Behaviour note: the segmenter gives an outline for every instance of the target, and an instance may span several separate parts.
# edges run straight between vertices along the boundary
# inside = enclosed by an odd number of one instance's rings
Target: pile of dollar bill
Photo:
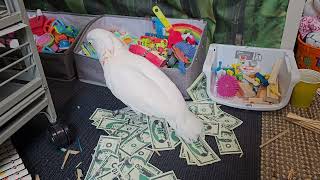
[[[94,179],[131,179],[176,180],[177,178],[173,171],[163,172],[159,169],[151,164],[149,162],[154,152],[159,153],[158,151],[173,150],[180,144],[180,157],[186,159],[188,165],[193,165],[202,166],[214,163],[220,161],[219,157],[205,140],[205,135],[214,137],[217,143],[220,155],[231,154],[242,154],[243,152],[233,131],[234,129],[242,124],[241,120],[233,116],[222,111],[216,103],[212,102],[206,93],[205,77],[202,73],[188,90],[188,92],[193,101],[187,103],[191,112],[195,114],[203,121],[204,127],[204,131],[203,136],[199,137],[196,142],[188,143],[176,135],[174,130],[168,124],[165,119],[149,116],[142,114],[137,114],[128,107],[114,111],[97,108],[89,119],[93,121],[92,124],[98,129],[104,130],[107,134],[100,137],[93,156],[92,161],[86,175],[85,180]]]

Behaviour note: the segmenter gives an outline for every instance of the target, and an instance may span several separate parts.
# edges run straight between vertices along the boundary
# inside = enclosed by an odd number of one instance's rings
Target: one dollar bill
[[[171,141],[169,129],[168,125],[165,119],[153,117],[150,117],[148,121],[148,125],[151,137],[152,147],[155,150],[161,151],[164,150],[170,150],[174,149],[174,145],[172,141]]]
[[[211,148],[202,138],[198,138],[197,141],[191,142],[193,143],[189,143],[185,142],[182,138],[180,140],[184,143],[185,147],[185,150],[189,152],[189,154],[193,156],[198,166],[202,166],[210,164],[217,162],[221,160],[218,156]]]

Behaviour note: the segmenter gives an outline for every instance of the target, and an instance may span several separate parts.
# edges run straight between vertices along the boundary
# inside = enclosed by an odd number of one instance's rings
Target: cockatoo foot
[[[186,142],[190,143],[196,140],[201,135],[203,128],[203,124],[199,118],[198,118],[192,113],[188,110],[187,110],[185,115],[184,118],[185,119],[177,119],[176,122],[174,122],[176,126],[176,131],[177,135],[184,139]]]

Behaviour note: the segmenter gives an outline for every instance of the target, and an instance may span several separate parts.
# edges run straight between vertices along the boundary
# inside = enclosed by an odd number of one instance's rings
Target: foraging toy
[[[234,76],[226,75],[222,75],[217,81],[217,93],[222,97],[234,97],[237,93],[239,89],[239,85],[237,80]]]
[[[170,48],[174,45],[182,41],[183,41],[183,39],[180,32],[176,31],[175,31],[172,29],[169,30],[168,43],[168,48]]]
[[[168,48],[170,48],[175,44],[179,42],[183,41],[183,39],[181,35],[181,32],[177,31],[175,31],[172,27],[172,26],[162,12],[158,6],[154,6],[152,10],[153,10],[154,14],[157,16],[160,21],[164,26],[169,33],[168,42]]]
[[[256,81],[254,81],[256,80],[252,78],[245,74],[243,74],[243,78],[246,80],[250,83],[254,85],[255,86],[259,86],[260,84]]]
[[[43,47],[41,51],[45,53],[55,53],[55,51],[51,48],[47,46]]]
[[[265,87],[267,87],[269,85],[268,81],[261,73],[257,72],[255,75],[257,79],[258,78],[261,84]]]
[[[154,17],[153,16],[151,20],[152,22],[154,30],[155,29],[157,37],[158,36],[165,36],[166,32],[164,25],[160,22],[159,18]]]
[[[145,33],[145,37],[146,36],[154,37],[162,39],[167,39],[168,37],[169,36],[160,35],[152,33],[147,33],[149,32]]]
[[[175,46],[173,46],[172,49],[176,58],[181,61],[185,63],[190,63],[188,58],[185,56],[184,52],[183,52],[178,48]]]
[[[194,55],[196,51],[196,48],[193,46],[187,43],[183,42],[178,42],[180,43],[175,44],[175,47],[181,50],[187,58],[192,59],[193,59]]]
[[[51,46],[54,42],[54,38],[52,34],[46,33],[42,35],[37,37],[36,41],[36,45],[42,47],[47,46]]]
[[[29,23],[33,34],[35,34],[39,36],[43,35],[45,33],[42,27],[43,27],[43,26],[47,19],[44,15],[40,15],[42,16],[37,16],[29,19]]]
[[[52,44],[52,46],[50,48],[55,52],[56,52],[60,49],[59,48],[57,44]]]
[[[185,63],[181,61],[179,61],[178,64],[178,68],[181,73],[184,74],[186,73]]]
[[[214,72],[216,75],[218,71],[222,70],[222,61],[220,61],[218,62],[218,66],[219,67],[215,68],[212,66],[211,70],[213,74]]]
[[[196,45],[197,43],[197,42],[194,36],[192,35],[191,35],[190,31],[189,33],[184,33],[182,36],[185,41],[189,44],[192,45]]]
[[[79,34],[79,30],[73,26],[71,25],[67,26],[66,26],[63,31],[63,33],[67,35],[69,37],[74,38]]]
[[[153,6],[152,11],[153,9],[154,14],[158,17],[159,20],[166,29],[167,31],[172,28],[172,26],[165,16],[164,15],[158,6]]]
[[[56,43],[58,44],[61,40],[67,40],[68,39],[66,35],[62,34],[58,34],[54,36],[55,42]]]
[[[252,86],[250,84],[241,82],[240,84],[239,82],[239,94],[243,97],[247,98],[251,98],[256,96],[256,92],[254,91]]]
[[[173,56],[171,56],[167,62],[168,67],[173,67],[175,65],[178,60]]]
[[[194,38],[197,43],[197,45],[200,41],[203,30],[193,25],[184,23],[175,23],[177,24],[172,24],[172,28],[176,31],[178,31],[182,33],[183,35],[186,32],[190,32],[190,33]]]
[[[59,43],[59,49],[61,50],[65,50],[69,48],[70,46],[70,42],[67,40],[61,40]]]
[[[87,56],[91,57],[95,59],[99,59],[98,58],[97,54],[95,50],[91,44],[92,43],[84,42],[83,43],[81,46],[82,52]]]
[[[129,50],[130,52],[141,56],[145,58],[158,67],[163,67],[165,64],[165,59],[157,54],[158,53],[152,53],[154,52],[150,51],[144,47],[140,45],[131,45],[129,48]]]

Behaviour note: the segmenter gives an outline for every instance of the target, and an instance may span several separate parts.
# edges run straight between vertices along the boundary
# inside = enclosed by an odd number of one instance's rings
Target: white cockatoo
[[[95,49],[103,69],[107,87],[110,89],[113,94],[125,104],[137,112],[166,119],[170,126],[175,129],[177,134],[185,140],[189,142],[196,140],[201,133],[203,125],[201,121],[191,112],[190,112],[182,95],[175,85],[160,69],[147,60],[140,56],[134,54],[129,51],[127,46],[120,41],[113,33],[103,29],[92,29],[87,35],[87,41],[90,42]]]

